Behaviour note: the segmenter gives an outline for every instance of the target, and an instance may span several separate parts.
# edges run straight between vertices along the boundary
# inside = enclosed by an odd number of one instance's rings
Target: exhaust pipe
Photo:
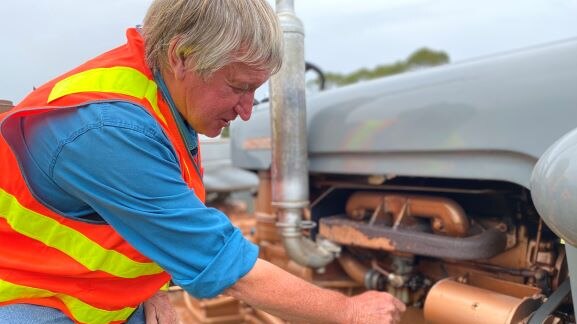
[[[334,246],[328,243],[328,248],[321,247],[314,242],[302,236],[301,230],[303,210],[309,206],[308,195],[307,137],[306,128],[304,38],[304,29],[302,23],[296,16],[294,10],[294,0],[276,0],[276,10],[284,34],[284,50],[283,65],[280,71],[272,77],[270,82],[272,145],[272,164],[271,168],[272,186],[272,203],[277,209],[277,222],[286,251],[290,258],[301,265],[316,268],[322,268],[334,259],[334,254],[331,250]]]

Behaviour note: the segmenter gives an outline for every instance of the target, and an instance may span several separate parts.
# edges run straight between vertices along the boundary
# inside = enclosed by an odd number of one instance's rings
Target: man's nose
[[[247,121],[250,119],[252,112],[254,100],[254,91],[249,91],[245,93],[244,93],[239,100],[238,104],[235,107],[235,111],[240,117],[243,121]]]

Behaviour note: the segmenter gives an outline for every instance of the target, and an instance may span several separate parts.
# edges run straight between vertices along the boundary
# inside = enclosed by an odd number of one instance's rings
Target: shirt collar
[[[183,117],[177,109],[172,98],[164,81],[159,71],[155,71],[154,76],[155,80],[161,91],[163,97],[167,103],[181,135],[182,136],[186,146],[193,156],[196,156],[198,149],[198,134],[189,124]]]

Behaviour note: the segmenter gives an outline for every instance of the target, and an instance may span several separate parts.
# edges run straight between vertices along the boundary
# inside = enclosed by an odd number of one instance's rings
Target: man
[[[282,37],[275,14],[265,0],[155,0],[149,9],[142,27],[128,29],[126,44],[101,55],[36,89],[10,112],[1,115],[0,237],[0,323],[138,323],[143,321],[141,303],[145,302],[146,323],[171,323],[176,319],[158,290],[171,279],[193,296],[204,298],[226,293],[281,317],[312,322],[357,323],[397,322],[405,306],[387,293],[369,292],[352,298],[316,287],[258,258],[258,248],[243,238],[220,211],[205,207],[197,133],[214,136],[238,116],[245,121],[250,118],[254,93],[281,65]]]

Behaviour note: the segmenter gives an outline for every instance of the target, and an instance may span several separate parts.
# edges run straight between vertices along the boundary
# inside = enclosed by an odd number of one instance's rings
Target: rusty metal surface
[[[424,311],[424,315],[427,323],[436,324],[460,324],[464,323],[473,324],[490,324],[497,323],[508,324],[517,323],[526,318],[541,305],[541,298],[534,296],[527,296],[522,298],[518,298],[479,287],[460,283],[451,278],[447,278],[438,282],[431,288],[425,302]]]
[[[416,230],[398,229],[382,226],[372,226],[365,222],[353,221],[341,216],[333,216],[320,219],[319,235],[337,243],[375,249],[412,253],[429,256],[463,260],[482,259],[491,257],[505,250],[506,244],[506,235],[495,229],[482,230],[476,227],[472,228],[473,235],[463,238],[459,238],[437,235]]]
[[[355,246],[392,251],[397,250],[396,244],[397,243],[390,239],[390,235],[383,235],[380,229],[376,229],[361,222],[351,221],[345,218],[336,216],[337,217],[328,217],[320,220],[319,234],[325,238],[341,244]]]
[[[370,268],[365,266],[353,258],[350,254],[346,253],[341,253],[340,257],[337,259],[339,263],[345,272],[356,282],[362,285],[366,284],[365,283],[365,277]]]
[[[256,212],[255,214],[256,226],[257,241],[280,242],[281,239],[276,226],[276,218],[274,215]]]
[[[275,213],[276,209],[272,205],[272,197],[271,176],[269,171],[259,171],[258,174],[259,181],[259,185],[256,198],[254,204],[256,214],[257,213],[262,213],[271,215]]]
[[[467,284],[477,287],[481,287],[498,293],[503,294],[522,299],[528,296],[535,296],[541,294],[541,289],[523,284],[507,281],[502,280],[492,277],[488,276],[474,275],[468,275],[466,280]]]

